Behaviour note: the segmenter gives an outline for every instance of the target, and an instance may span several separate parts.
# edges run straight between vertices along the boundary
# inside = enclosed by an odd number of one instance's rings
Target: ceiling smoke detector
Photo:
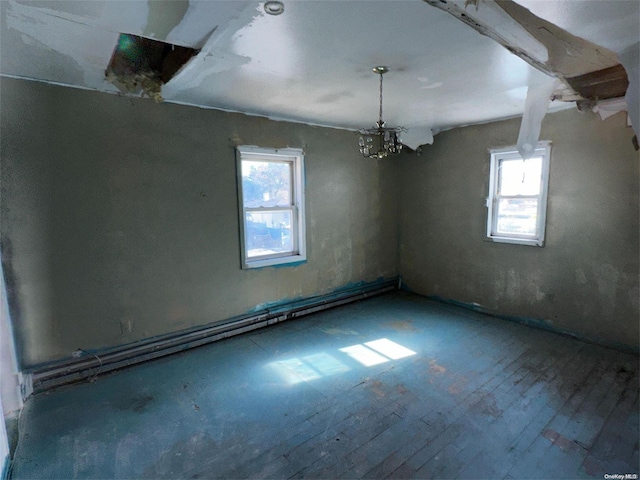
[[[273,0],[271,1],[267,1],[264,5],[264,9],[267,14],[274,15],[279,15],[283,13],[284,11],[284,5],[282,2]]]

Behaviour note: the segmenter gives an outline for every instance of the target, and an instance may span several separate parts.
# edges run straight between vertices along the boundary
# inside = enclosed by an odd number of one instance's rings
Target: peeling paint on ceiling
[[[169,2],[165,0],[147,0],[149,11],[146,24],[142,33],[144,36],[153,38],[159,40],[165,40],[170,32],[181,22],[188,10],[189,4],[189,0],[173,0]]]
[[[503,1],[496,4],[512,18],[516,20],[523,28],[546,47],[548,54],[548,59],[546,63],[552,72],[568,77],[584,74],[612,67],[618,64],[618,60],[614,52],[572,34],[548,21],[534,15],[527,9],[512,1]]]
[[[565,86],[553,96],[564,100],[567,96],[566,89],[572,87],[568,94],[570,100],[577,99],[593,100],[610,98],[614,95],[624,95],[626,88],[626,74],[614,52],[575,35],[534,14],[513,0],[484,0],[480,2],[474,2],[475,8],[468,10],[469,0],[431,0],[424,0],[429,4],[448,13],[482,34],[491,38],[528,63],[551,76],[563,79]],[[590,82],[596,72],[597,83]]]
[[[62,0],[40,1],[0,0],[0,74],[110,92],[118,91],[104,76],[120,33],[142,36],[200,50],[161,90],[166,101],[237,111],[282,119],[351,129],[372,126],[378,115],[378,77],[370,72],[373,65],[388,65],[392,70],[385,75],[384,117],[389,125],[403,125],[423,133],[519,115],[523,112],[527,89],[543,83],[548,76],[452,16],[420,0],[374,1],[285,1],[285,12],[278,16],[266,15],[260,2],[242,0],[230,1],[188,0],[135,0],[82,2]],[[638,25],[628,20],[631,15],[639,16],[637,0],[549,1],[516,0],[521,5],[563,29],[594,44],[615,50],[638,41]],[[470,15],[485,11],[494,28],[526,49],[530,56],[540,62],[562,60],[573,53],[552,51],[541,36],[507,15],[498,18],[500,8],[487,7],[492,2],[479,0],[465,6]],[[572,104],[553,102],[552,109],[565,108]],[[563,17],[568,16],[580,18],[579,24]],[[449,0],[464,7],[465,0]],[[552,11],[556,2],[564,8]]]
[[[552,23],[576,36],[608,49],[613,52],[619,53],[640,40],[640,3],[636,0],[617,0],[613,1],[605,0],[554,0],[550,1],[530,0],[514,0],[535,15]]]

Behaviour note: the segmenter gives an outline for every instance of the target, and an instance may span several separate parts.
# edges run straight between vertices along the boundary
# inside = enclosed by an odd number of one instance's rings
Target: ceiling
[[[42,1],[0,0],[0,74],[110,92],[120,91],[104,77],[120,33],[134,34],[200,50],[162,89],[164,101],[244,112],[279,119],[351,129],[373,126],[378,116],[379,77],[370,70],[378,64],[391,68],[384,78],[384,118],[388,125],[404,125],[428,143],[430,134],[454,127],[522,115],[528,88],[548,82],[550,77],[493,39],[425,0],[355,0],[333,1],[311,0],[283,0],[285,11],[276,17],[265,13],[262,2],[239,0],[147,0]],[[517,4],[574,35],[617,53],[639,41],[639,0],[516,0]],[[518,44],[518,48],[546,58],[546,49],[511,18],[488,16],[483,21],[496,33]],[[470,16],[485,13],[492,0],[447,0]],[[554,101],[550,109],[564,108],[574,104]]]

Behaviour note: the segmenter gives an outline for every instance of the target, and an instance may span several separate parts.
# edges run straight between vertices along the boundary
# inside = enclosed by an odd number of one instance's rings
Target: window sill
[[[490,241],[500,243],[508,243],[512,244],[532,246],[543,247],[544,245],[544,240],[536,239],[532,239],[512,237],[499,237],[489,236],[486,238]]]
[[[249,261],[245,261],[242,266],[243,269],[251,269],[267,267],[271,266],[280,267],[291,267],[306,263],[306,256],[302,255],[292,255],[292,256],[253,260]]]

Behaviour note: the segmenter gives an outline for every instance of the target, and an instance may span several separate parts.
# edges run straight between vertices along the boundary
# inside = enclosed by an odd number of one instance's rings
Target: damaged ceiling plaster
[[[243,112],[272,118],[351,129],[373,126],[377,116],[377,79],[370,74],[371,67],[383,63],[391,68],[385,79],[385,118],[389,124],[405,125],[410,129],[403,139],[410,148],[432,141],[432,134],[458,126],[523,115],[528,91],[548,85],[550,76],[562,80],[549,109],[571,108],[574,100],[598,101],[623,95],[630,77],[628,64],[621,66],[617,54],[639,42],[638,0],[553,0],[542,2],[534,0],[401,0],[393,2],[363,1],[286,1],[283,15],[267,15],[261,2],[240,0],[229,2],[202,0],[95,1],[91,2],[4,0],[0,4],[0,74],[114,93],[146,94],[156,100]],[[126,47],[133,47],[140,56],[127,56]]]
[[[546,20],[535,15],[526,8],[513,1],[453,0],[424,0],[429,4],[443,10],[459,19],[479,32],[495,40],[509,50],[535,67],[551,76],[561,79],[565,84],[565,88],[555,93],[555,99],[596,101],[624,96],[628,86],[627,75],[615,53],[606,48],[574,35]],[[571,87],[573,92],[567,91],[566,87]]]
[[[163,99],[161,89],[189,59],[198,53],[195,49],[173,45],[165,42],[128,34],[120,34],[118,42],[105,73],[106,79],[124,92],[135,94],[142,93],[160,103]]]

